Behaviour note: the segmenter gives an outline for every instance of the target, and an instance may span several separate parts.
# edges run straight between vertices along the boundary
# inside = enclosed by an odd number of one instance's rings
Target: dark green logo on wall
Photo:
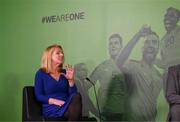
[[[84,16],[85,16],[85,12],[77,12],[73,13],[70,13],[58,15],[46,16],[42,17],[42,23],[44,24],[49,23],[62,22],[65,21],[63,22],[70,21],[75,21],[83,19],[85,19]]]

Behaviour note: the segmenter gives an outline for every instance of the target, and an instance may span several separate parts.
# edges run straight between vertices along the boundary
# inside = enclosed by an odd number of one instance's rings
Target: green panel
[[[167,8],[172,6],[180,9],[180,1],[176,0],[77,0],[76,2],[72,0],[52,0],[54,1],[46,0],[0,0],[0,13],[1,17],[0,22],[0,64],[1,68],[0,79],[0,93],[1,97],[0,108],[0,121],[21,120],[22,92],[23,85],[33,85],[34,81],[34,75],[40,64],[40,58],[45,47],[54,43],[58,43],[63,46],[65,54],[65,63],[75,64],[80,62],[84,62],[88,65],[89,73],[100,63],[109,57],[108,51],[107,49],[109,36],[113,33],[118,33],[122,34],[124,46],[140,28],[144,24],[150,25],[152,29],[156,31],[161,39],[165,32],[163,22],[163,17]],[[59,15],[74,12],[85,12],[84,20],[49,23],[42,23],[42,17],[46,16]],[[165,121],[168,108],[164,98],[163,94],[162,92],[158,100],[158,113],[157,120]],[[140,59],[142,54],[141,53],[142,41],[140,40],[129,57],[133,59]]]

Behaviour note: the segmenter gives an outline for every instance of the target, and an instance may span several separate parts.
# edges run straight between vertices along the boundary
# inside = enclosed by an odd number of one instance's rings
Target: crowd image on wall
[[[108,36],[110,37],[107,40],[108,46],[109,58],[103,61],[90,73],[88,73],[88,69],[85,62],[81,62],[74,65],[75,72],[75,76],[76,84],[82,96],[83,100],[83,114],[89,115],[91,111],[91,113],[98,117],[98,109],[96,105],[94,105],[87,91],[93,86],[84,80],[88,77],[95,84],[99,81],[100,85],[99,89],[97,89],[97,93],[100,110],[101,115],[103,120],[112,121],[112,120],[123,121],[155,121],[157,114],[157,100],[160,93],[163,89],[166,98],[167,86],[167,78],[168,68],[175,65],[180,64],[180,53],[179,49],[180,45],[180,27],[178,24],[180,17],[180,12],[177,8],[171,7],[167,8],[162,22],[164,23],[164,29],[167,31],[164,34],[163,38],[160,38],[156,30],[152,30],[150,25],[146,26],[144,22],[141,28],[133,35],[126,45],[123,45],[123,38],[118,32]],[[143,44],[141,52],[139,52],[143,57],[139,59],[133,59],[129,57],[132,52],[138,41],[142,41],[143,39]],[[157,68],[161,69],[164,72],[160,72]],[[167,102],[171,102],[168,98]],[[160,57],[157,56],[159,53]]]

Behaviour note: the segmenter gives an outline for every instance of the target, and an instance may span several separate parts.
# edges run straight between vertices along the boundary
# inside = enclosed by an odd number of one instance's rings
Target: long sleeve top
[[[59,80],[55,80],[50,74],[45,72],[41,69],[40,69],[36,72],[35,79],[35,95],[38,101],[42,103],[42,106],[43,116],[50,117],[59,117],[63,116],[63,115],[67,108],[70,102],[72,97],[77,91],[76,85],[72,86],[73,87],[69,86],[69,83],[67,79],[64,75],[60,75]],[[65,102],[65,104],[61,106],[56,105],[48,103],[49,98],[53,98],[66,101]],[[66,73],[65,69],[64,71],[63,69],[63,73]]]

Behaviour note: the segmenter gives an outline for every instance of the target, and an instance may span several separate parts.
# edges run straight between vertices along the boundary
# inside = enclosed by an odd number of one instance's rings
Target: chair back
[[[23,112],[22,115],[22,121],[33,121],[33,120],[35,121],[42,120],[43,116],[42,118],[42,109],[41,105],[36,99],[34,91],[34,87],[32,86],[25,86],[23,89],[23,102],[22,106],[23,104],[22,109],[23,109],[22,112]]]

